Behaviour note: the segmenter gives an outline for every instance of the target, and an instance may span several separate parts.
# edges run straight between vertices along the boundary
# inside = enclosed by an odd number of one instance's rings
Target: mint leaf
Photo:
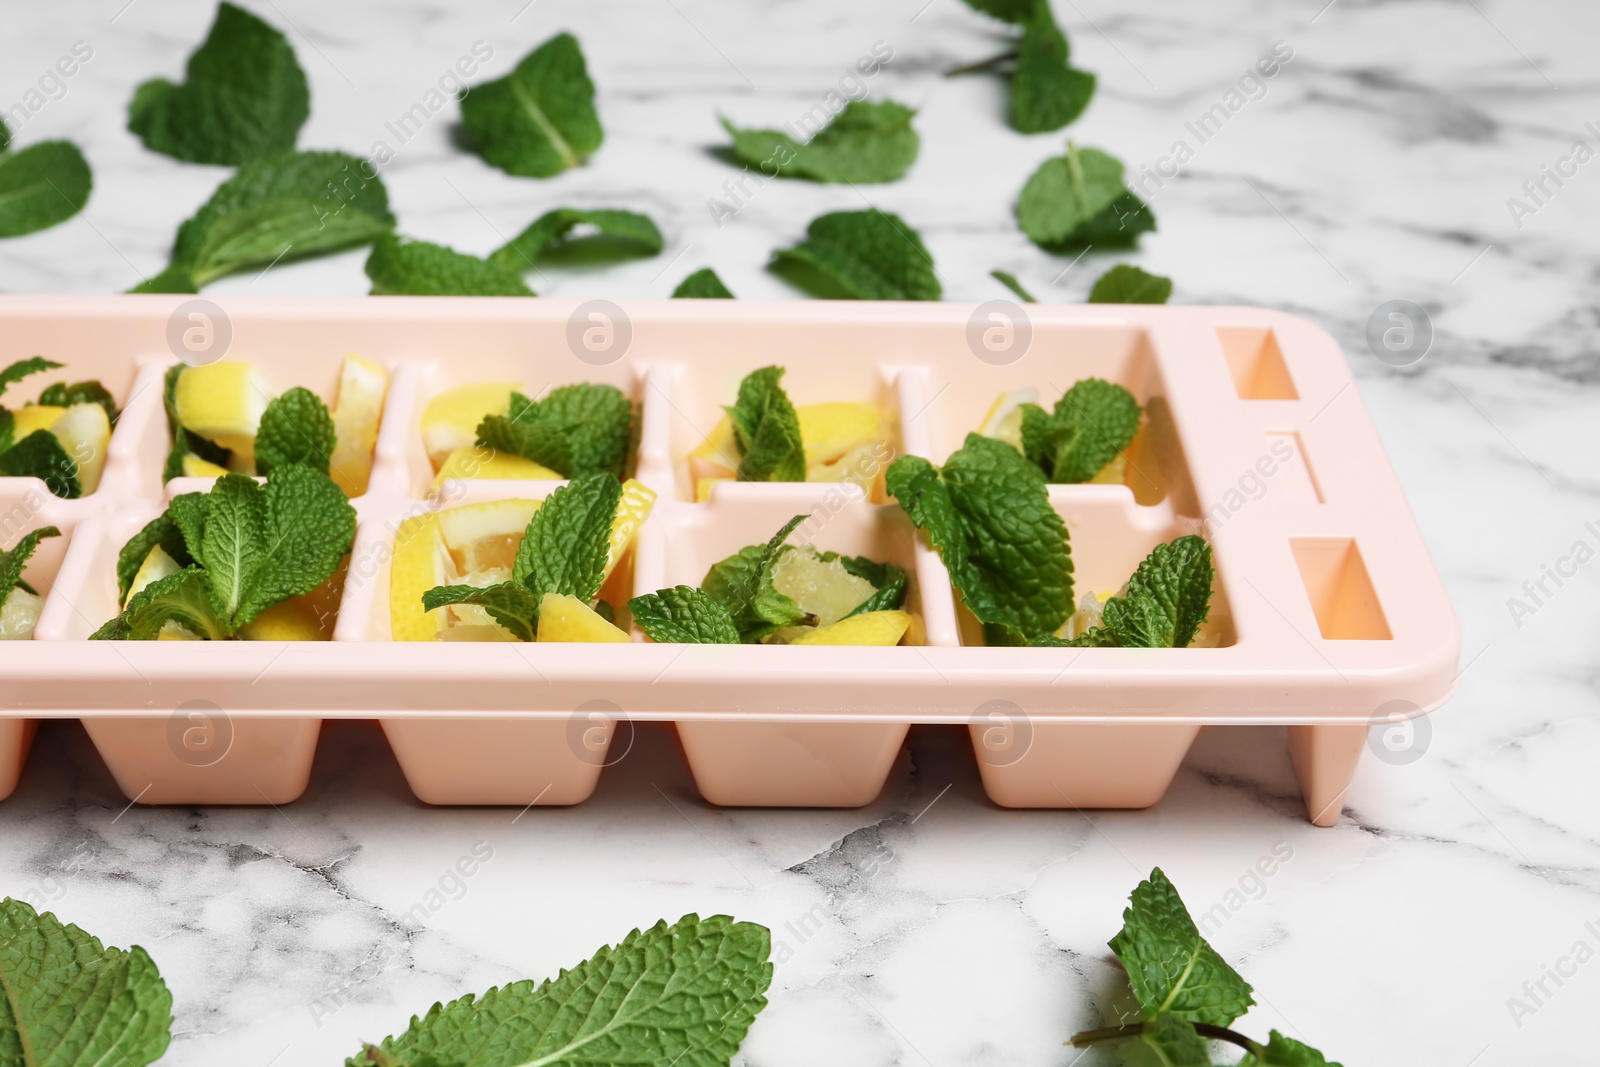
[[[0,453],[3,453],[11,447],[14,442],[14,417],[10,410],[0,407]]]
[[[352,546],[357,515],[342,491],[326,474],[305,466],[290,465],[278,468],[261,491],[264,501],[262,544],[266,547],[249,579],[232,623],[234,630],[251,622],[260,612],[283,601],[310,592],[333,575]],[[206,523],[206,539],[211,537],[212,522],[209,516]],[[216,509],[216,493],[213,489],[211,508]]]
[[[513,582],[504,582],[486,587],[459,585],[434,587],[423,594],[423,606],[430,611],[446,605],[459,604],[481,606],[499,624],[509,631],[517,641],[531,642],[535,641],[539,602],[526,588]]]
[[[1266,1047],[1257,1045],[1252,1053],[1246,1055],[1240,1062],[1239,1067],[1341,1067],[1341,1064],[1328,1062],[1322,1053],[1273,1029]]]
[[[715,298],[726,299],[733,298],[733,294],[727,288],[711,268],[702,268],[686,277],[671,294],[673,298],[696,298],[700,299]]]
[[[0,370],[0,394],[4,393],[9,386],[18,382],[31,375],[54,369],[59,369],[64,365],[36,356],[15,362]]]
[[[1031,20],[1043,0],[964,0],[970,8],[999,20],[1015,24],[1024,24]]]
[[[2,118],[0,118],[0,153],[4,153],[9,148],[11,135],[8,127]]]
[[[904,603],[908,590],[908,576],[901,568],[891,563],[877,564],[862,557],[839,557],[846,571],[873,582],[879,589],[847,614],[846,618],[871,612],[899,609]]]
[[[1060,484],[1088,483],[1122,451],[1129,446],[1138,432],[1142,410],[1128,389],[1094,377],[1076,382],[1057,403],[1052,414],[1032,404],[1023,405],[1021,435],[1023,451],[1027,458],[1039,464],[1050,482]]]
[[[735,404],[727,409],[742,458],[737,473],[739,480],[797,482],[806,479],[806,465],[798,415],[781,384],[784,368],[771,366],[751,372],[741,382]]]
[[[664,246],[664,239],[655,224],[645,215],[618,209],[584,209],[560,208],[544,213],[514,239],[488,257],[489,261],[518,273],[531,269],[545,252],[557,247],[587,246],[599,254],[594,258],[614,258],[624,256],[658,254]],[[572,231],[579,226],[592,227],[594,232],[569,241]]]
[[[126,600],[133,581],[145,560],[155,548],[160,547],[176,562],[183,567],[193,566],[195,562],[186,545],[182,532],[173,518],[170,509],[151,521],[123,546],[119,553],[117,565],[118,603]],[[200,494],[185,494],[185,496],[200,496]]]
[[[583,55],[575,36],[562,32],[532,51],[506,77],[471,88],[461,99],[461,118],[477,152],[491,165],[517,176],[547,177],[577,165],[601,144],[603,134],[594,105],[594,86],[588,76]]]
[[[1025,26],[1012,79],[1011,120],[1017,131],[1030,134],[1058,130],[1076,120],[1085,110],[1095,91],[1096,79],[1094,74],[1070,68],[1067,39],[1053,19],[1048,3],[1040,2]]]
[[[365,265],[365,273],[373,281],[371,295],[472,296],[531,296],[535,295],[516,272],[501,265],[436,244],[384,234],[376,241]]]
[[[570,595],[587,603],[593,601],[598,593],[609,548],[609,535],[621,496],[621,484],[613,474],[601,472],[578,476],[549,495],[535,512],[517,553],[512,578],[526,587],[538,603],[551,592]]]
[[[115,423],[119,414],[114,396],[97,380],[74,383],[56,383],[44,388],[39,397],[37,404],[67,407],[82,403],[97,403],[104,409],[110,422]]]
[[[686,584],[633,598],[628,604],[635,623],[656,643],[739,644],[740,635],[727,608],[707,592]]]
[[[1073,611],[1073,569],[1066,525],[1051,507],[1041,472],[1008,444],[973,433],[941,470],[919,456],[900,456],[887,471],[887,489],[937,549],[964,604],[981,623],[1011,628],[1024,636],[1054,633]]]
[[[155,640],[167,622],[175,621],[193,633],[212,640],[221,640],[232,633],[218,616],[208,588],[205,572],[200,567],[189,567],[182,571],[153,581],[132,597],[122,611],[91,635],[90,640]]]
[[[1026,303],[1037,303],[1036,299],[1028,292],[1014,275],[1004,270],[997,269],[990,272],[991,276],[999,281],[1009,289],[1021,300]]]
[[[208,511],[196,560],[204,570],[208,590],[220,617],[231,622],[238,614],[253,578],[267,550],[264,491],[254,480],[242,474],[232,473],[218,478],[208,497]]]
[[[764,994],[771,981],[770,936],[767,928],[718,915],[703,920],[689,914],[670,927],[663,921],[643,933],[636,929],[615,948],[605,947],[588,960],[545,982],[520,981],[433,1007],[424,1017],[414,1017],[409,1030],[346,1060],[347,1067],[443,1067],[470,1063],[475,1067],[675,1064],[679,1067],[710,1067],[728,1064],[766,1001]]]
[[[633,419],[633,403],[615,386],[596,384],[577,384],[555,388],[543,400],[535,401],[513,392],[508,416],[487,416],[477,428],[477,443],[542,464],[567,478],[604,471],[620,477],[626,464]]]
[[[1148,1015],[1167,1013],[1189,1022],[1225,1027],[1254,1005],[1250,985],[1229,966],[1201,936],[1175,888],[1158,867],[1132,891],[1129,908],[1124,911],[1124,929],[1108,943],[1125,968],[1137,1000]]]
[[[234,272],[300,259],[366,243],[392,231],[394,222],[383,183],[366,160],[340,152],[297,152],[263,156],[247,160],[178,231],[170,266],[160,275],[135,288],[134,292],[190,292]]]
[[[896,215],[871,209],[862,211],[829,213],[814,219],[808,227],[806,240],[798,245],[774,252],[773,267],[816,295],[840,298],[890,300],[939,300],[942,289],[932,261],[920,236]]]
[[[294,148],[299,131],[310,113],[308,82],[287,39],[278,30],[232,3],[222,2],[205,42],[188,58],[185,83],[178,85],[160,78],[140,84],[130,105],[128,127],[151,150],[196,163],[236,165],[255,157]]]
[[[194,492],[180,495],[169,501],[166,514],[178,531],[184,550],[191,560],[198,559],[203,553],[203,539],[205,523],[209,512],[210,498],[206,493]],[[173,554],[175,561],[182,562],[182,557]]]
[[[92,175],[88,164],[77,146],[63,141],[45,141],[13,153],[0,155],[0,237],[16,237],[49,228],[77,214],[88,200],[92,187]]]
[[[0,607],[2,607],[13,589],[24,586],[22,574],[28,561],[33,556],[41,539],[61,536],[60,529],[52,525],[39,528],[23,536],[9,552],[0,550]]]
[[[1051,251],[1084,245],[1126,244],[1142,232],[1156,228],[1152,212],[1123,184],[1123,165],[1111,156],[1092,148],[1079,149],[1069,140],[1067,155],[1046,160],[1025,183],[1015,210],[1019,224],[1029,239]]]
[[[54,435],[46,430],[36,430],[0,454],[0,475],[15,477],[35,477],[41,479],[52,494],[62,499],[77,499],[82,495],[77,466]]]
[[[1152,1050],[1158,1063],[1165,1067],[1211,1067],[1211,1059],[1207,1043],[1196,1030],[1193,1023],[1170,1013],[1161,1012],[1143,1025],[1141,1039]]]
[[[336,433],[332,417],[325,403],[312,392],[302,387],[294,387],[269,402],[260,420],[256,441],[255,463],[258,475],[268,476],[287,464],[302,464],[328,474],[331,455],[336,444]]]
[[[702,590],[725,609],[731,617],[741,643],[756,643],[774,631],[803,620],[806,615],[791,598],[777,591],[773,584],[773,569],[784,552],[789,551],[786,540],[808,516],[796,514],[765,544],[748,546],[712,566],[702,582]]]
[[[232,453],[209,440],[189,431],[182,426],[178,418],[175,398],[178,380],[187,366],[181,363],[169,368],[164,379],[164,404],[168,425],[172,433],[173,441],[163,469],[163,484],[174,478],[183,476],[183,460],[186,455],[192,453],[219,466],[228,467]]]
[[[51,913],[40,914],[27,904],[7,897],[0,904],[0,989],[5,990],[5,1009],[0,1012],[0,1056],[6,1064],[69,1067],[93,1064],[145,1067],[163,1056],[170,1043],[172,997],[156,967],[142,947],[125,950],[107,946],[74,924],[64,924]]]
[[[1094,283],[1088,298],[1089,303],[1162,304],[1167,302],[1172,290],[1172,281],[1168,278],[1148,273],[1134,265],[1120,264],[1111,268]]]
[[[1211,546],[1197,535],[1188,535],[1158,546],[1138,566],[1125,595],[1111,598],[1104,606],[1101,623],[1073,642],[1087,647],[1187,648],[1208,616],[1214,575]]]
[[[871,102],[854,99],[825,127],[803,143],[781,130],[738,128],[725,118],[720,121],[732,139],[733,155],[743,162],[759,169],[764,177],[784,176],[808,178],[827,183],[880,183],[900,179],[917,158],[921,141],[910,123],[916,112],[894,101]]]

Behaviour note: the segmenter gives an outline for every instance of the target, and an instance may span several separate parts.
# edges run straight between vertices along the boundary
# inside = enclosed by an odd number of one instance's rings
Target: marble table
[[[671,731],[647,726],[589,803],[569,810],[430,809],[413,800],[374,726],[330,724],[307,796],[283,809],[128,808],[77,724],[46,724],[20,790],[0,807],[0,890],[47,905],[114,944],[147,946],[176,995],[171,1064],[332,1064],[441,999],[520,977],[543,977],[656,918],[725,912],[770,926],[779,960],[771,1000],[739,1054],[746,1064],[1073,1064],[1066,1036],[1115,1017],[1124,986],[1105,945],[1134,882],[1160,864],[1199,911],[1224,906],[1211,939],[1255,983],[1260,1004],[1239,1026],[1299,1035],[1349,1065],[1593,1063],[1593,1010],[1600,984],[1600,806],[1594,553],[1600,489],[1582,420],[1600,415],[1595,329],[1600,162],[1529,194],[1600,118],[1592,52],[1600,9],[1581,3],[1134,2],[1059,0],[1057,13],[1101,89],[1072,137],[1153,169],[1184,138],[1193,154],[1152,196],[1161,226],[1133,256],[1063,260],[1029,245],[1010,216],[1021,181],[1064,140],[1009,131],[1003,82],[940,72],[1001,49],[998,30],[954,0],[717,5],[702,0],[268,3],[249,5],[289,32],[312,84],[313,112],[301,145],[367,152],[382,138],[398,151],[382,174],[404,233],[483,254],[550,206],[629,206],[652,214],[669,238],[664,255],[615,267],[552,267],[529,281],[551,297],[662,298],[690,270],[713,265],[739,297],[800,298],[763,265],[819,212],[874,204],[902,214],[926,239],[951,300],[1005,296],[988,271],[1010,269],[1045,300],[1074,302],[1116,257],[1175,278],[1175,302],[1267,305],[1311,318],[1340,338],[1460,614],[1465,674],[1415,760],[1365,759],[1336,827],[1307,824],[1279,729],[1203,732],[1166,799],[1146,812],[1000,811],[983,797],[962,732],[917,728],[882,797],[861,811],[716,810],[698,799]],[[123,127],[133,85],[176,73],[212,16],[201,0],[73,0],[11,12],[0,47],[0,107],[19,100],[79,40],[94,54],[17,132],[18,144],[64,136],[84,147],[97,182],[86,212],[54,230],[0,243],[0,290],[120,291],[162,268],[175,228],[226,174],[148,153]],[[452,146],[453,107],[400,146],[387,127],[481,41],[493,76],[562,27],[580,35],[597,85],[607,142],[586,166],[545,182],[508,177]],[[793,120],[821,99],[879,41],[894,52],[869,89],[917,107],[924,149],[904,182],[867,188],[772,182],[730,200],[717,115],[764,126]],[[211,293],[361,294],[363,251],[222,280]],[[1422,362],[1395,369],[1367,349],[1368,315],[1389,299],[1412,299],[1430,313],[1436,339]],[[1293,56],[1203,144],[1189,128],[1278,42]],[[488,854],[469,879],[450,873],[473,850]]]

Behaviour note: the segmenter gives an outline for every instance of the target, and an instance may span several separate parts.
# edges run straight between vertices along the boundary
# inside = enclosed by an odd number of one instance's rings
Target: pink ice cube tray
[[[115,612],[117,550],[175,494],[208,487],[203,479],[159,480],[168,437],[160,383],[191,322],[183,296],[32,297],[0,296],[0,365],[37,353],[67,365],[58,377],[101,379],[123,402],[100,489],[82,500],[56,500],[34,479],[0,478],[0,544],[44,523],[60,526],[25,573],[48,598],[32,643],[0,642],[0,798],[15,788],[37,719],[79,717],[124,792],[144,803],[285,804],[306,788],[322,719],[378,719],[416,795],[430,804],[576,804],[590,795],[626,720],[673,721],[701,793],[722,805],[857,806],[878,795],[911,723],[966,724],[987,794],[1002,807],[1142,807],[1158,802],[1201,726],[1283,724],[1312,822],[1333,823],[1373,723],[1425,713],[1448,698],[1456,674],[1460,635],[1447,598],[1336,342],[1304,320],[1255,308],[1029,305],[1021,328],[990,317],[990,305],[715,301],[634,302],[609,311],[552,299],[217,299],[232,337],[226,358],[251,360],[276,389],[302,384],[330,398],[347,351],[383,362],[392,378],[334,641],[321,643],[87,642],[88,635]],[[387,567],[399,521],[435,506],[547,494],[560,482],[458,481],[434,498],[418,415],[439,390],[483,380],[521,381],[530,395],[566,382],[612,382],[643,409],[637,476],[660,496],[635,548],[635,592],[700,581],[711,562],[771,535],[791,514],[812,514],[802,533],[818,547],[897,562],[913,577],[909,607],[925,617],[926,645],[890,647],[706,646],[391,643]],[[840,484],[722,484],[696,504],[686,456],[713,426],[747,371],[782,363],[794,402],[875,401],[892,417],[894,450],[944,461],[1003,391],[1035,386],[1047,406],[1076,380],[1093,375],[1126,385],[1148,412],[1123,484],[1052,485],[1049,497],[1070,528],[1078,592],[1118,589],[1153,545],[1198,529],[1215,546],[1214,647],[1160,650],[981,648],[963,619],[943,565],[898,509]],[[7,403],[24,401],[43,376],[13,388]]]

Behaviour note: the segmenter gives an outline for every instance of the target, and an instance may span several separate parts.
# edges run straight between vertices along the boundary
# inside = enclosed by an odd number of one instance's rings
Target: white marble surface
[[[1205,5],[1059,0],[1057,12],[1102,88],[1072,136],[1133,163],[1151,162],[1276,39],[1291,43],[1295,58],[1155,200],[1160,226],[1135,259],[1176,279],[1175,301],[1262,304],[1309,316],[1341,338],[1454,599],[1470,664],[1422,759],[1403,767],[1366,759],[1336,828],[1306,824],[1278,730],[1203,734],[1165,801],[1144,813],[1002,812],[984,799],[959,732],[920,729],[877,804],[851,812],[714,810],[697,800],[671,734],[649,729],[582,808],[528,812],[426,809],[412,800],[376,732],[358,723],[328,728],[309,795],[284,810],[128,810],[77,725],[47,725],[20,791],[0,807],[0,883],[117,943],[148,946],[177,997],[172,1064],[330,1064],[443,997],[557,969],[657,917],[722,911],[768,924],[790,952],[740,1057],[747,1064],[1062,1064],[1076,1062],[1063,1038],[1112,1017],[1120,979],[1105,947],[1131,885],[1159,863],[1199,909],[1219,900],[1280,842],[1294,855],[1213,937],[1262,994],[1242,1029],[1285,1028],[1352,1065],[1591,1064],[1600,963],[1587,962],[1536,1004],[1523,989],[1582,942],[1600,949],[1596,573],[1586,566],[1518,628],[1506,603],[1600,519],[1591,428],[1600,406],[1595,340],[1600,162],[1591,162],[1518,229],[1505,202],[1600,116],[1593,52],[1600,9],[1585,3],[1431,2],[1226,0]],[[717,5],[698,0],[327,3],[251,3],[292,35],[314,93],[303,145],[363,151],[476,40],[494,46],[493,75],[560,27],[582,37],[608,138],[587,166],[546,182],[509,178],[451,147],[447,109],[383,173],[404,232],[484,253],[544,209],[564,204],[644,208],[670,236],[665,256],[614,268],[546,270],[533,287],[556,296],[663,297],[688,270],[712,264],[740,297],[795,295],[762,266],[818,212],[872,203],[901,213],[926,237],[952,300],[1004,296],[987,271],[1007,267],[1048,299],[1079,300],[1106,260],[1068,265],[1028,244],[1010,219],[1015,190],[1062,138],[1010,133],[999,82],[938,73],[996,50],[996,33],[955,0]],[[209,0],[37,4],[8,14],[0,46],[0,106],[10,106],[77,39],[95,56],[17,135],[17,143],[67,136],[84,147],[97,179],[87,212],[57,229],[0,244],[0,290],[119,291],[161,268],[174,230],[226,173],[146,153],[122,124],[136,82],[175,73],[211,18]],[[896,52],[871,89],[917,106],[924,153],[906,181],[882,188],[769,185],[720,230],[704,204],[734,173],[714,157],[716,114],[772,125],[802,113],[879,39]],[[1427,306],[1439,337],[1422,365],[1396,372],[1366,354],[1361,329],[1373,307],[1398,296]],[[220,282],[216,293],[363,293],[360,252]],[[494,855],[419,931],[400,920],[480,840]]]

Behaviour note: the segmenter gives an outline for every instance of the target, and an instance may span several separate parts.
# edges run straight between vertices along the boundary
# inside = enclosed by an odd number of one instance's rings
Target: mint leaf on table
[[[920,236],[896,215],[872,209],[861,211],[828,213],[813,220],[808,227],[806,240],[795,246],[774,252],[773,267],[816,295],[835,298],[890,300],[939,300],[942,291],[933,263]]]
[[[703,268],[688,275],[671,294],[672,298],[729,299],[734,296],[711,268]]]
[[[67,453],[59,440],[48,430],[36,430],[0,454],[0,475],[15,477],[35,477],[43,481],[52,495],[64,499],[77,499],[83,494],[76,463]]]
[[[155,640],[168,622],[176,622],[194,634],[213,640],[222,640],[231,634],[218,614],[209,592],[205,572],[199,567],[193,566],[174,574],[153,581],[129,599],[122,611],[92,634],[90,640]]]
[[[287,152],[249,159],[221,185],[197,213],[179,227],[169,268],[136,288],[134,292],[192,292],[225,275],[369,243],[392,230],[394,222],[384,186],[367,161],[343,152]]]
[[[472,296],[531,296],[535,295],[515,270],[441,245],[385,234],[375,242],[364,271],[373,282],[371,295]]]
[[[1046,160],[1024,184],[1015,210],[1020,227],[1031,240],[1051,251],[1086,245],[1123,246],[1134,241],[1139,233],[1155,229],[1154,214],[1124,185],[1122,162],[1093,148],[1079,148],[1069,141],[1067,155]]]
[[[636,597],[629,602],[629,609],[636,624],[656,643],[739,644],[741,637],[730,613],[724,605],[705,591],[685,584]]]
[[[487,260],[520,274],[534,266],[543,254],[556,248],[588,247],[596,253],[595,259],[658,254],[664,246],[664,238],[652,220],[643,214],[617,209],[587,209],[559,208],[544,213],[507,244],[490,255]],[[581,225],[594,231],[571,240],[572,231]]]
[[[11,551],[0,550],[0,606],[4,605],[12,590],[19,587],[26,588],[22,575],[27,563],[35,553],[41,540],[62,535],[60,529],[52,525],[36,529],[23,536]]]
[[[604,947],[591,958],[545,982],[520,981],[433,1007],[402,1033],[347,1059],[346,1067],[442,1067],[470,1063],[475,1067],[653,1064],[701,1067],[729,1064],[757,1014],[764,1008],[772,974],[769,930],[720,915],[702,919],[690,914],[669,927],[664,920],[643,933],[635,929],[616,947]]]
[[[540,603],[547,593],[568,594],[589,604],[598,594],[609,549],[609,535],[623,490],[615,475],[603,472],[576,476],[567,485],[554,490],[533,515],[514,561],[513,580],[523,584]]]
[[[473,87],[461,98],[462,121],[478,154],[489,164],[514,175],[548,177],[575,166],[599,147],[604,137],[594,104],[594,91],[578,41],[569,33],[559,33],[530,53],[505,77]]]
[[[302,464],[327,474],[336,441],[336,433],[332,416],[324,402],[312,392],[302,387],[294,387],[270,401],[260,419],[255,444],[256,474],[268,476],[287,464]]]
[[[8,1064],[68,1065],[115,1064],[124,1067],[145,1067],[160,1058],[170,1045],[172,996],[146,951],[138,946],[125,950],[107,946],[74,924],[64,924],[49,912],[40,914],[27,904],[7,897],[0,904],[0,988],[4,988],[6,1010],[0,1014],[0,1054]]]
[[[1273,1030],[1270,1034],[1269,1041],[1265,1046],[1258,1045],[1240,1061],[1238,1067],[1342,1067],[1337,1063],[1328,1062],[1321,1052],[1305,1044]]]
[[[21,236],[51,227],[72,217],[84,207],[92,189],[92,175],[88,164],[77,146],[65,141],[46,141],[0,156],[0,237]]]
[[[97,379],[74,383],[54,383],[41,391],[37,404],[66,407],[82,403],[96,403],[104,409],[110,422],[114,425],[119,414],[114,396]]]
[[[9,128],[2,118],[0,118],[0,154],[3,154],[9,148],[11,137]]]
[[[1185,648],[1192,642],[1208,615],[1214,576],[1211,546],[1198,535],[1188,535],[1155,547],[1130,578],[1126,594],[1109,599],[1103,609],[1101,623],[1074,640],[1074,644],[1093,647]]]
[[[1073,122],[1083,113],[1093,96],[1096,86],[1096,75],[1070,67],[1068,41],[1057,25],[1045,0],[1040,0],[1024,27],[1012,80],[1011,120],[1015,130],[1030,134],[1058,130]]]
[[[941,557],[964,604],[981,623],[1027,636],[1053,634],[1073,611],[1073,570],[1067,527],[1050,505],[1042,472],[1008,444],[970,433],[961,449],[950,456],[942,470],[919,456],[900,456],[887,471],[887,488],[919,529],[924,530]]]
[[[999,269],[991,271],[991,276],[998,280],[1010,290],[1021,300],[1026,303],[1037,303],[1036,299],[1025,289],[1020,281],[1012,273]]]
[[[54,369],[59,369],[64,365],[36,356],[12,363],[0,370],[0,396],[4,393],[9,386],[18,382],[31,375]]]
[[[1058,401],[1052,413],[1030,403],[1022,406],[1021,436],[1024,456],[1041,466],[1049,482],[1060,484],[1088,483],[1124,449],[1128,447],[1138,432],[1142,413],[1139,404],[1125,387],[1096,378],[1088,378],[1075,383]]]
[[[1193,1023],[1171,1013],[1161,1012],[1143,1025],[1142,1040],[1163,1067],[1211,1067],[1212,1062],[1207,1043],[1196,1030]]]
[[[1254,1004],[1251,986],[1221,958],[1201,936],[1175,888],[1158,867],[1132,892],[1122,931],[1108,943],[1125,968],[1137,999],[1147,1014],[1168,1013],[1187,1022],[1226,1027]]]
[[[180,363],[168,369],[165,376],[163,393],[165,413],[172,436],[172,443],[163,470],[163,484],[184,474],[183,461],[185,456],[192,453],[209,462],[225,467],[229,465],[231,453],[208,439],[187,430],[179,421],[176,404],[176,392],[178,381],[187,366]]]
[[[724,118],[721,123],[732,139],[732,152],[737,159],[759,169],[764,177],[803,177],[826,183],[881,183],[900,179],[917,158],[921,140],[910,124],[916,112],[894,101],[871,102],[854,99],[829,124],[802,143],[781,130],[740,128]]]
[[[621,390],[611,385],[583,383],[559,387],[537,402],[514,391],[507,416],[488,415],[477,428],[477,443],[545,465],[565,478],[605,471],[620,477],[627,460],[633,421],[633,404]]]
[[[1120,264],[1111,268],[1094,283],[1088,298],[1089,303],[1162,304],[1167,302],[1172,290],[1172,282],[1170,278],[1148,273],[1134,265]]]
[[[309,114],[310,101],[307,80],[289,43],[281,32],[238,6],[222,2],[208,36],[187,62],[186,80],[181,86],[160,78],[140,84],[129,107],[128,128],[152,150],[191,162],[234,166],[254,157],[294,148],[298,133]]]
[[[741,382],[735,404],[726,408],[734,430],[735,442],[742,456],[736,475],[740,481],[798,482],[806,479],[806,464],[798,414],[780,382],[786,370],[778,365],[752,371]]]
[[[527,588],[514,582],[502,582],[486,587],[459,585],[434,587],[423,594],[423,606],[430,611],[449,604],[480,606],[518,641],[531,642],[535,641],[540,603]]]

